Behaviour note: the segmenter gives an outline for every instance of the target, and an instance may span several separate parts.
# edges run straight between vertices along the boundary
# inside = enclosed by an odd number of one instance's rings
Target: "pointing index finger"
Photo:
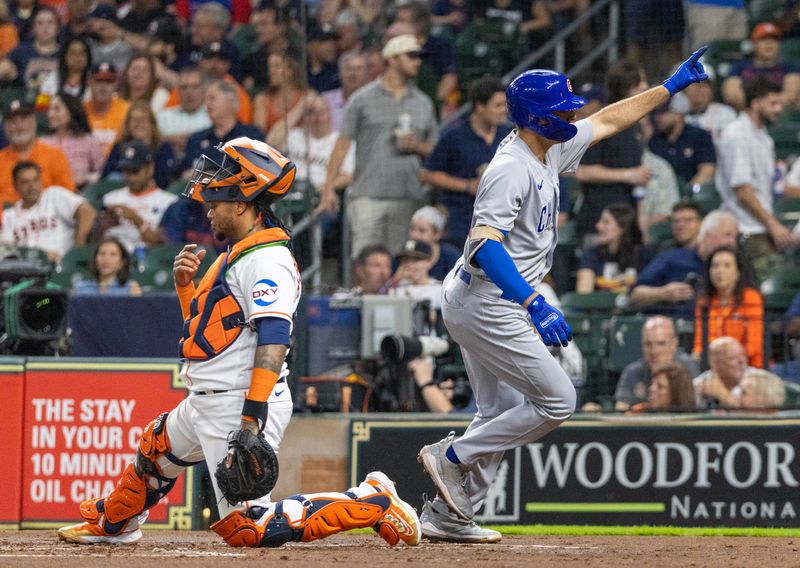
[[[702,47],[695,51],[690,58],[693,62],[697,62],[702,55],[707,51],[708,47],[709,46],[702,46]]]

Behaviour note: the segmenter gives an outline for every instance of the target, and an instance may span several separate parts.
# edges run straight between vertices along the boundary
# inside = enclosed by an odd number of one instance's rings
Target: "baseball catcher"
[[[344,493],[297,495],[273,504],[269,494],[278,479],[277,453],[292,411],[291,395],[287,383],[288,370],[285,361],[301,287],[297,266],[288,246],[291,237],[270,206],[289,191],[295,176],[295,165],[264,142],[239,137],[217,147],[218,154],[200,157],[184,195],[207,205],[210,224],[218,239],[231,239],[233,244],[217,258],[195,286],[194,280],[206,252],[188,243],[174,260],[173,274],[184,320],[178,351],[184,363],[181,372],[189,391],[187,398],[170,412],[165,412],[144,429],[135,459],[126,467],[114,490],[108,495],[81,503],[82,523],[58,529],[59,539],[75,543],[127,544],[139,541],[148,510],[169,492],[183,469],[204,461],[210,471],[222,519],[211,527],[232,546],[278,546],[288,541],[309,541],[356,527],[372,527],[389,543],[417,544],[420,535],[416,512],[399,498],[391,480],[380,472],[371,473],[362,484]]]

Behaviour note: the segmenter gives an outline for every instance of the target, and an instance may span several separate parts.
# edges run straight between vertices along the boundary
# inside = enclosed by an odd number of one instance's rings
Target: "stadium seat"
[[[99,210],[102,206],[102,200],[104,195],[112,190],[121,188],[126,186],[124,180],[101,180],[87,186],[82,193],[82,194],[92,206]]]
[[[800,288],[800,268],[788,266],[781,267],[761,284],[761,291],[763,295],[773,294],[784,291],[789,292],[797,292]]]
[[[784,198],[775,198],[773,205],[775,216],[782,221],[788,221],[794,223],[800,220],[800,198]]]
[[[571,292],[564,294],[561,298],[561,303],[563,308],[571,311],[594,312],[605,312],[610,313],[616,306],[617,298],[617,294],[605,291],[600,291],[587,294],[580,294],[576,292]]]
[[[768,131],[775,144],[775,154],[778,159],[786,159],[791,157],[800,155],[800,124],[792,122],[785,122],[769,127]]]
[[[721,63],[729,63],[739,61],[745,57],[745,39],[718,39],[708,42],[708,49],[704,57],[711,65],[716,67]]]
[[[713,182],[708,182],[708,183],[700,185],[697,192],[691,191],[690,198],[699,205],[704,214],[706,214],[718,208],[721,204],[722,200]]]
[[[642,328],[647,318],[644,314],[615,316],[611,318],[609,344],[609,371],[620,372],[629,364],[641,358],[641,344]]]
[[[786,4],[785,0],[750,0],[747,4],[748,17],[750,28],[754,27],[757,23],[768,21],[773,22],[780,18],[784,13],[786,9]]]
[[[75,282],[90,277],[89,270],[89,266],[92,249],[91,245],[84,245],[82,246],[74,247],[67,252],[58,264],[52,274],[50,280],[57,284],[67,288],[71,288]]]
[[[22,246],[17,248],[19,258],[33,262],[38,262],[44,265],[50,265],[51,263],[48,257],[47,252],[39,248]]]
[[[656,223],[648,227],[648,233],[650,241],[650,245],[655,249],[659,251],[668,248],[674,244],[672,230],[670,221],[663,221],[665,222]]]
[[[474,79],[486,75],[501,75],[512,67],[514,62],[518,61],[526,49],[526,39],[519,31],[518,26],[502,18],[491,18],[483,20],[476,20],[458,34],[455,43],[456,64],[460,80],[465,84]]]
[[[800,406],[800,384],[784,380],[783,383],[786,395],[784,403],[784,407],[793,408]]]
[[[800,63],[800,38],[796,37],[787,37],[781,41],[780,51],[782,60],[789,63],[797,64]]]
[[[31,98],[28,91],[25,87],[21,87],[3,86],[0,90],[0,111],[4,111],[8,105],[12,100],[18,99],[33,103],[35,98],[35,94]]]
[[[184,245],[180,243],[158,245],[149,249],[143,263],[138,266],[132,273],[132,277],[146,290],[172,290],[174,286],[172,273],[175,256],[181,251]],[[203,275],[217,257],[215,249],[206,247],[207,252],[198,271],[198,278]]]
[[[235,45],[242,60],[244,59],[256,50],[257,46],[257,37],[255,27],[250,24],[240,25],[231,35],[230,38],[231,42]]]

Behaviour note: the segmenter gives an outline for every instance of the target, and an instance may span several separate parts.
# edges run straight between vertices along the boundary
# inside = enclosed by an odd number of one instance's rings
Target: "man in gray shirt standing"
[[[372,244],[384,244],[395,254],[405,241],[411,216],[424,200],[424,188],[420,180],[422,159],[430,154],[437,138],[437,126],[434,106],[430,98],[413,85],[421,63],[419,43],[414,35],[398,35],[388,41],[382,51],[387,67],[382,75],[353,94],[346,105],[339,135],[330,159],[325,183],[321,189],[320,211],[333,212],[339,208],[339,198],[335,190],[334,183],[351,143],[356,142],[354,181],[347,191],[347,220],[352,236],[353,256],[365,246]]]
[[[742,252],[755,269],[761,282],[772,272],[777,263],[777,249],[791,246],[791,234],[773,214],[773,187],[776,163],[773,141],[765,128],[775,122],[783,110],[781,90],[780,86],[761,78],[745,84],[746,107],[737,118],[722,131],[719,148],[718,165],[715,182],[723,201],[722,208],[732,213],[737,219],[742,237]]]

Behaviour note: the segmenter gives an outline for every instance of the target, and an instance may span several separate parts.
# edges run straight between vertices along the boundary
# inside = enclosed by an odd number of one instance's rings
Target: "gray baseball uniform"
[[[535,332],[526,309],[514,302],[500,298],[501,290],[477,267],[463,265],[470,249],[467,244],[465,254],[445,280],[443,294],[443,317],[451,337],[459,343],[479,411],[464,435],[453,443],[454,451],[463,463],[470,464],[471,498],[475,511],[479,508],[505,451],[535,441],[548,433],[573,413],[576,401],[575,391],[569,379]],[[507,233],[503,242],[521,275],[535,287],[550,269],[557,240],[556,225],[559,207],[559,172],[574,171],[593,138],[592,125],[586,120],[575,123],[579,131],[573,139],[549,148],[544,164],[536,158],[525,142],[512,133],[504,140],[483,176],[476,197],[472,226],[489,226]]]

